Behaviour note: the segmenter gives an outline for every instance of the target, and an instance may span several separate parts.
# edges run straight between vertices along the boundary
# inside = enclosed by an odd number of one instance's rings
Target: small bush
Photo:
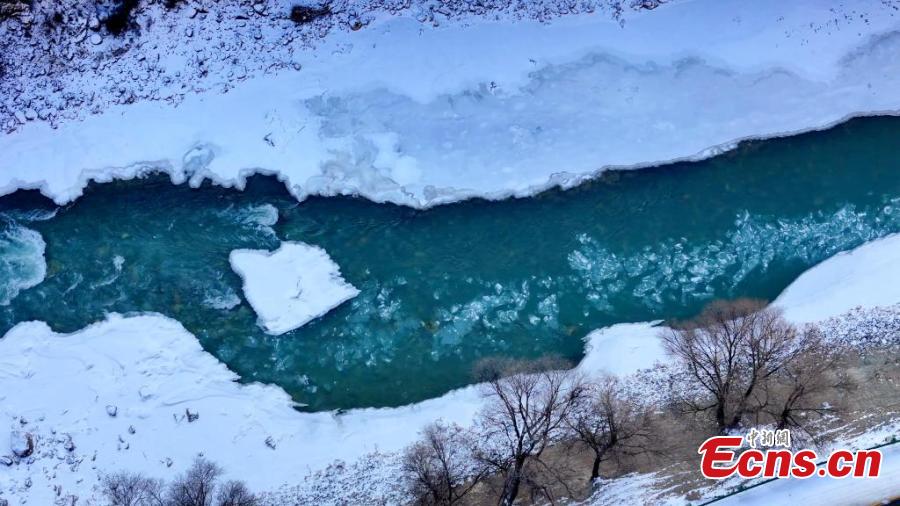
[[[105,477],[103,481],[103,493],[112,506],[163,506],[163,485],[161,481],[149,478],[139,474],[126,472],[119,472]]]
[[[259,506],[260,502],[259,498],[248,490],[245,484],[239,481],[229,481],[222,485],[217,495],[217,506]]]
[[[121,472],[107,476],[102,480],[103,493],[111,506],[261,506],[261,499],[250,491],[242,481],[229,481],[219,485],[218,480],[223,470],[217,465],[199,456],[187,471],[166,487],[162,480],[151,479],[137,473]]]
[[[217,481],[223,470],[217,465],[199,456],[188,471],[173,482],[169,488],[168,503],[172,506],[211,506]]]

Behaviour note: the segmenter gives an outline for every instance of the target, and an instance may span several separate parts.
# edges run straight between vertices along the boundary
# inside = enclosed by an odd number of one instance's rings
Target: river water
[[[274,178],[254,177],[243,192],[206,185],[198,189],[173,185],[163,176],[91,186],[75,204],[59,208],[34,192],[22,192],[0,199],[0,333],[25,320],[45,320],[57,331],[72,332],[113,312],[155,311],[178,319],[211,352],[246,380],[279,384],[310,410],[398,405],[429,398],[470,382],[473,363],[486,356],[533,357],[548,354],[579,360],[587,332],[613,323],[690,317],[711,299],[744,296],[772,299],[801,272],[833,254],[900,230],[900,118],[857,119],[824,132],[750,143],[710,160],[631,171],[614,171],[567,191],[553,190],[528,198],[492,202],[472,200],[423,211],[346,197],[312,198],[298,204]],[[362,294],[308,325],[278,337],[263,333],[241,291],[241,281],[228,265],[228,253],[235,248],[276,248],[282,239],[321,245]]]

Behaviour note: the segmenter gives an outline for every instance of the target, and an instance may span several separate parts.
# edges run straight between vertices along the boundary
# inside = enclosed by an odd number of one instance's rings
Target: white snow
[[[98,474],[125,468],[168,479],[185,468],[199,452],[224,466],[229,476],[246,480],[256,490],[272,489],[284,483],[299,483],[310,471],[323,468],[334,459],[352,460],[375,449],[393,451],[413,440],[419,427],[437,418],[463,423],[471,419],[479,404],[475,388],[463,389],[436,399],[401,408],[356,410],[340,415],[325,412],[312,414],[296,412],[288,395],[278,387],[257,384],[239,385],[235,374],[202,349],[197,340],[175,321],[161,316],[124,317],[117,315],[70,335],[57,334],[40,322],[21,323],[0,340],[0,441],[10,441],[4,431],[30,433],[36,438],[35,461],[0,468],[0,497],[28,497],[32,504],[51,504],[55,497],[53,485],[62,485],[63,496],[73,493],[84,499],[90,496]],[[186,410],[200,415],[195,422],[187,422]],[[65,449],[69,436],[76,447],[73,453]],[[32,488],[24,490],[26,479],[31,478]],[[274,450],[264,443],[268,437],[274,444]]]
[[[341,277],[338,265],[334,263],[322,248],[297,242],[284,242],[274,251],[240,249],[231,252],[229,258],[232,268],[243,280],[244,295],[259,317],[260,326],[272,335],[280,335],[302,326],[359,294],[358,290]]]
[[[863,245],[853,250],[837,254],[804,273],[779,295],[774,304],[784,308],[786,317],[795,322],[811,322],[838,315],[860,306],[865,307],[890,306],[900,302],[900,234],[896,234]]]
[[[727,498],[716,504],[724,506],[731,505],[772,505],[776,499],[778,504],[814,504],[824,506],[867,506],[888,501],[897,497],[900,480],[900,445],[895,444],[881,449],[882,457],[881,472],[879,478],[853,479],[824,479],[816,477],[802,480],[794,479],[780,479]]]
[[[579,369],[587,373],[595,373],[599,371],[619,376],[624,376],[639,370],[652,367],[656,362],[664,362],[666,358],[665,351],[658,336],[661,329],[658,322],[619,324],[593,331],[585,337],[586,345],[585,356],[579,365]]]
[[[313,49],[292,54],[297,70],[230,82],[230,92],[187,93],[178,105],[149,100],[107,107],[102,113],[56,124],[31,120],[0,138],[0,195],[22,188],[37,188],[61,204],[77,198],[88,181],[127,178],[155,169],[169,172],[175,181],[211,179],[240,187],[251,172],[277,173],[294,195],[353,193],[375,200],[427,206],[477,195],[491,198],[529,194],[553,184],[571,185],[609,166],[634,167],[710,155],[744,138],[772,136],[829,126],[855,114],[895,113],[900,107],[899,19],[891,2],[824,0],[781,1],[698,0],[676,2],[630,15],[623,27],[604,13],[569,15],[546,22],[475,18],[431,28],[405,16],[379,16],[360,31],[332,31]],[[152,54],[164,71],[168,60],[192,59],[201,41],[193,40],[173,55]],[[158,45],[149,41],[128,51],[137,58]]]

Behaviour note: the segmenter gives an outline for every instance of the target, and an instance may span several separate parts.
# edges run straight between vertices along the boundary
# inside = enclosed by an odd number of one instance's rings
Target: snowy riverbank
[[[5,496],[26,497],[36,504],[50,503],[56,495],[54,487],[60,487],[62,495],[75,494],[84,500],[97,495],[98,476],[105,472],[128,468],[166,479],[183,469],[198,452],[220,463],[229,475],[242,477],[256,490],[272,490],[283,484],[300,484],[305,476],[323,469],[336,458],[352,463],[372,451],[393,452],[412,442],[421,426],[436,419],[468,425],[481,403],[474,385],[425,402],[398,408],[353,410],[346,413],[301,413],[294,410],[287,394],[277,386],[236,384],[236,375],[201,348],[197,340],[172,319],[153,315],[129,317],[115,316],[70,335],[55,334],[42,322],[21,323],[0,340],[0,440],[7,440],[6,432],[32,433],[36,453],[10,466],[0,466],[0,490]],[[900,240],[894,235],[836,257],[807,272],[776,301],[789,315],[813,296],[821,302],[816,319],[825,319],[856,305],[854,293],[867,288],[880,296],[861,301],[872,306],[895,306],[899,301],[896,293],[880,289],[881,280],[896,274],[893,267],[900,258]],[[622,375],[651,365],[663,356],[652,324],[623,324],[589,334],[586,355],[579,368],[588,374],[608,369]],[[831,282],[847,271],[855,274],[836,291]]]
[[[900,19],[892,2],[752,2],[698,0],[673,2],[652,10],[624,13],[624,25],[606,13],[564,15],[545,23],[501,13],[448,21],[439,27],[425,26],[408,11],[394,15],[370,13],[363,30],[332,30],[311,48],[291,50],[292,66],[284,65],[281,72],[235,78],[233,67],[210,64],[203,75],[219,76],[228,94],[213,85],[205,92],[183,92],[177,101],[144,100],[106,107],[101,114],[61,118],[56,126],[21,115],[24,123],[0,137],[0,195],[22,188],[37,188],[61,204],[77,198],[88,182],[132,177],[150,170],[166,170],[175,181],[212,179],[222,184],[240,186],[251,172],[277,173],[295,196],[353,193],[375,200],[427,206],[474,196],[497,197],[530,194],[554,184],[570,185],[607,167],[636,167],[711,155],[741,139],[773,136],[826,127],[853,115],[896,112],[900,107],[900,60],[894,57],[900,45]],[[177,11],[159,23],[173,31],[150,30],[121,58],[135,58],[134,74],[152,87],[159,74],[141,71],[138,62],[153,61],[162,70],[209,52],[214,39],[196,37],[173,45],[191,25],[190,13]],[[260,68],[267,53],[239,45],[226,48]],[[70,77],[82,90],[104,77],[102,69]],[[265,27],[264,41],[283,26],[250,19],[241,23]]]

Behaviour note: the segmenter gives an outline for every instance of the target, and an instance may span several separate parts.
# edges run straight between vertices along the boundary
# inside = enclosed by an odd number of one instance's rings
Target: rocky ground
[[[621,20],[625,10],[652,9],[664,0],[334,0],[319,4],[287,0],[0,0],[0,129],[9,133],[28,121],[45,121],[53,125],[91,113],[98,113],[113,104],[126,104],[147,99],[178,103],[187,93],[224,92],[246,78],[281,71],[302,70],[293,56],[300,51],[314,51],[325,36],[334,31],[350,32],[364,29],[382,16],[408,16],[429,27],[446,23],[498,18],[547,20],[572,13],[599,12]]]

